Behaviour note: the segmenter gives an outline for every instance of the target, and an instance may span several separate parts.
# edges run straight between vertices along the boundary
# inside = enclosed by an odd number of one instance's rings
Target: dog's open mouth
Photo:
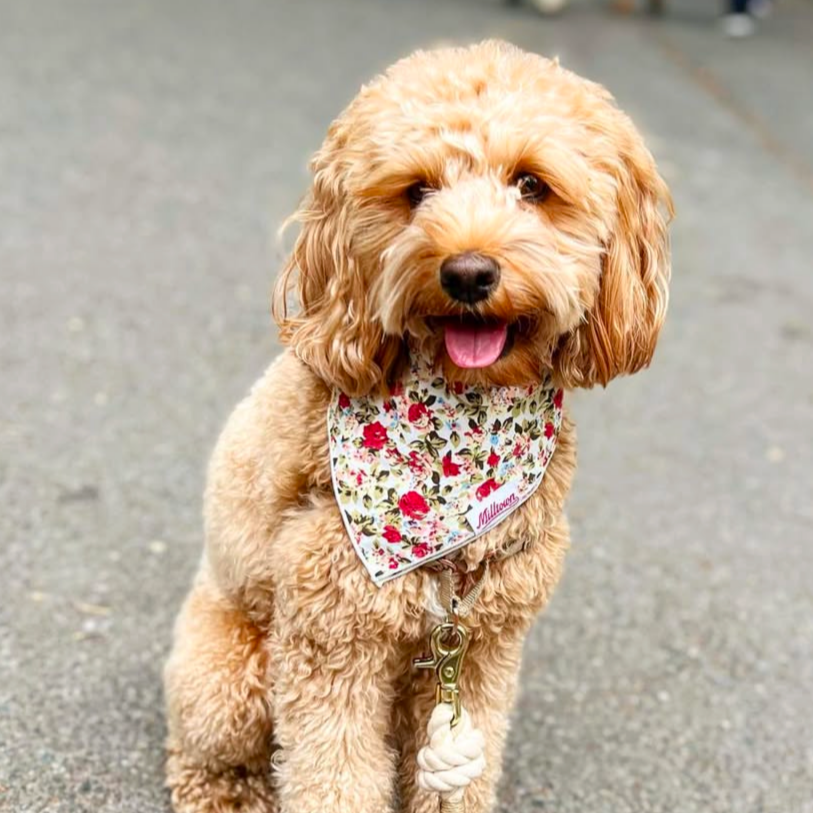
[[[443,325],[445,347],[450,358],[459,368],[472,369],[485,368],[497,361],[504,354],[509,337],[509,325],[504,322],[488,321],[464,316],[444,320]]]

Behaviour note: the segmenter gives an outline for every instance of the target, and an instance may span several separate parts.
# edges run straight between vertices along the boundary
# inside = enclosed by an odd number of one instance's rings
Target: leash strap
[[[458,596],[454,585],[456,570],[447,568],[440,571],[440,579],[439,598],[442,606],[449,616],[453,618],[465,618],[471,611],[475,605],[483,589],[491,560],[501,561],[522,551],[525,547],[525,540],[520,538],[503,550],[496,553],[493,557],[485,559],[482,564],[482,571],[475,581],[473,585],[463,597]]]

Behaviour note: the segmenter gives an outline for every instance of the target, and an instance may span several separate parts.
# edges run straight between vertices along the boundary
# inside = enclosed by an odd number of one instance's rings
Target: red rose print
[[[428,545],[424,542],[416,544],[412,547],[412,554],[418,558],[422,558],[426,556],[429,552]]]
[[[387,525],[384,527],[383,536],[387,542],[394,543],[400,542],[402,538],[401,534],[398,529],[391,525]]]
[[[563,391],[560,387],[555,393],[553,399],[553,404],[557,409],[561,409],[563,402]]]
[[[393,557],[391,557],[389,561],[389,569],[397,569],[399,564],[397,559]]]
[[[416,491],[409,491],[400,498],[398,505],[402,513],[408,517],[415,519],[419,519],[426,515],[429,511],[429,506],[423,496]]]
[[[429,411],[424,403],[414,403],[409,406],[408,413],[408,419],[411,423],[415,423],[425,417],[429,417]]]
[[[546,422],[544,429],[544,433],[546,438],[551,438],[555,432],[555,428],[553,422]]]
[[[377,450],[381,449],[388,439],[387,430],[379,421],[366,425],[363,430],[363,435],[364,439],[362,445],[367,448]]]
[[[495,453],[497,452],[492,451],[487,460],[488,467],[493,467],[499,464],[501,458]]]
[[[416,450],[409,453],[408,464],[411,471],[417,475],[421,476],[428,475],[428,466],[424,459],[419,454]]]
[[[351,406],[351,402],[349,397],[343,392],[339,394],[338,404],[341,409],[346,409]]]
[[[454,393],[459,395],[463,393],[465,388],[462,382],[457,381],[453,383],[453,389]]]
[[[514,457],[520,457],[523,451],[522,446],[520,442],[517,442],[514,448],[512,453]]]
[[[397,382],[392,385],[390,392],[391,396],[396,398],[403,394],[403,385],[401,382]]]
[[[476,495],[478,500],[482,500],[489,496],[494,491],[500,486],[492,477],[481,484],[476,490]]]
[[[448,452],[442,459],[443,474],[447,477],[457,476],[460,472],[460,465],[451,461],[451,452]]]

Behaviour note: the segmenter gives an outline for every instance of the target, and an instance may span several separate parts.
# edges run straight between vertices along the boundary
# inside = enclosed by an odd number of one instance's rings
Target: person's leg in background
[[[730,0],[728,7],[728,13],[723,17],[722,22],[723,30],[726,35],[733,38],[747,37],[753,34],[755,30],[755,24],[753,19],[749,13],[749,0]]]

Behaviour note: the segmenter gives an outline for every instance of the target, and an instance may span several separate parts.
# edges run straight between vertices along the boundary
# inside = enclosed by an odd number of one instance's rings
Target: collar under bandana
[[[458,549],[499,523],[531,496],[541,482],[554,450],[562,417],[562,391],[554,389],[548,381],[533,387],[482,388],[447,384],[418,353],[413,355],[411,366],[388,396],[375,395],[353,398],[336,391],[327,412],[334,491],[352,544],[377,586]]]

